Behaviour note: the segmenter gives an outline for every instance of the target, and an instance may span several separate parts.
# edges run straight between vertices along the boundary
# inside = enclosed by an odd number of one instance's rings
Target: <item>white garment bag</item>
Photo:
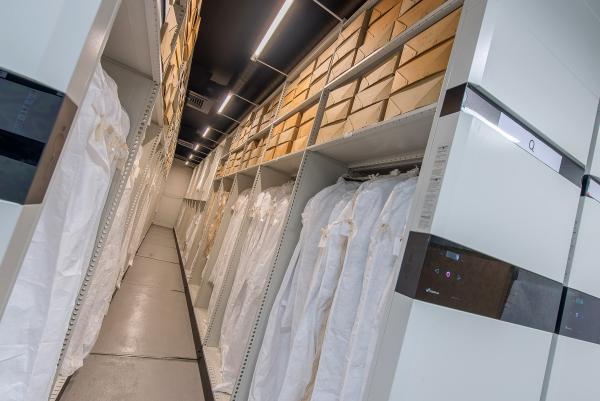
[[[132,191],[135,180],[134,174],[130,174],[124,189],[100,258],[96,265],[95,271],[79,311],[79,317],[73,329],[69,343],[65,353],[61,367],[60,374],[64,376],[69,376],[82,366],[84,358],[90,353],[98,337],[103,320],[108,310],[111,299],[116,287],[118,277],[125,259],[123,244],[125,237],[126,221],[129,210]],[[140,159],[142,148],[140,147],[133,166],[134,171]]]
[[[252,326],[260,305],[260,301],[268,279],[272,262],[287,212],[292,190],[292,183],[287,183],[282,186],[268,189],[258,195],[252,211],[252,221],[249,232],[241,252],[240,260],[236,269],[234,281],[225,312],[220,339],[220,347],[222,358],[221,368],[223,376],[223,382],[213,390],[230,394],[239,374],[247,344],[251,334]]]
[[[385,205],[375,226],[375,230],[370,241],[368,258],[364,273],[363,284],[358,309],[351,336],[349,351],[346,357],[347,368],[344,375],[343,387],[338,399],[346,401],[363,401],[379,333],[382,324],[385,310],[386,301],[393,291],[395,283],[395,278],[394,274],[406,228],[406,223],[411,205],[412,197],[416,188],[417,178],[413,177],[396,185]]]
[[[129,119],[119,103],[116,84],[98,65],[93,76],[87,93],[74,121],[46,194],[39,219],[0,325],[0,393],[3,401],[45,401],[49,395],[58,359],[78,292],[89,262],[100,219],[116,164],[127,156],[126,138],[129,131]]]
[[[215,308],[223,285],[233,252],[236,239],[239,233],[249,202],[250,194],[249,188],[241,193],[232,208],[233,212],[221,247],[219,250],[219,255],[212,269],[203,271],[203,281],[210,282],[213,286],[208,308],[207,319],[215,313]],[[208,321],[205,321],[205,325],[208,325]]]
[[[389,175],[363,183],[359,189],[354,199],[348,243],[342,271],[335,292],[326,328],[311,400],[316,401],[340,401],[340,393],[343,385],[344,375],[352,330],[357,314],[371,235],[384,205],[395,186],[399,183],[415,176],[415,171],[400,175]]]
[[[346,250],[350,219],[352,213],[353,201],[360,189],[345,194],[332,211],[327,227],[322,231],[319,243],[319,256],[312,273],[301,314],[294,323],[292,339],[288,364],[285,368],[284,378],[282,382],[278,400],[303,400],[310,396],[310,391],[318,362],[322,341],[322,335],[329,313],[331,303],[340,274]]]
[[[333,210],[340,201],[346,202],[358,185],[341,180],[336,184],[326,188],[314,196],[307,204],[302,215],[302,222],[303,226],[299,240],[270,313],[267,327],[255,370],[249,397],[249,401],[277,401],[289,360],[292,336],[307,299],[312,275],[319,256],[319,247],[322,231],[327,225]]]

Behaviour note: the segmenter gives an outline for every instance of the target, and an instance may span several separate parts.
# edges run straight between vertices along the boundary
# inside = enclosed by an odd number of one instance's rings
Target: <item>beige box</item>
[[[328,77],[324,74],[321,78],[314,82],[312,82],[310,87],[308,91],[308,96],[306,97],[310,97],[317,93],[323,89],[326,83],[326,78]]]
[[[344,124],[343,133],[346,133],[355,131],[382,120],[384,113],[387,101],[386,99],[362,109],[354,113],[350,114]]]
[[[277,143],[278,144],[294,141],[296,138],[296,134],[298,130],[298,127],[291,127],[279,135]]]
[[[365,26],[366,20],[366,11],[364,11],[345,27],[342,30],[339,36],[339,39],[344,40],[350,37],[358,31]]]
[[[311,76],[311,84],[312,86],[313,82],[317,81],[325,76],[327,76],[326,75],[329,69],[330,59],[329,57],[325,62],[315,69],[312,75]]]
[[[311,75],[315,68],[316,63],[316,59],[309,62],[309,64],[300,72],[299,77],[298,77],[300,81],[302,81]]]
[[[316,70],[332,56],[335,51],[337,45],[337,41],[335,41],[335,42],[321,52],[317,58],[315,69]]]
[[[416,4],[420,2],[422,0],[403,0],[402,2],[402,6],[400,12],[402,14],[403,14]]]
[[[410,60],[395,71],[394,78],[394,82],[392,86],[392,92],[395,92],[424,78],[446,70],[452,49],[453,44],[453,40],[451,39],[443,43],[417,57]]]
[[[380,0],[372,9],[369,25],[371,25],[377,20],[387,13],[391,9],[398,6],[399,12],[403,2],[402,0]]]
[[[371,24],[366,32],[364,41],[358,50],[355,65],[390,41],[394,27],[394,24],[400,13],[400,4],[395,6],[384,15]]]
[[[350,98],[354,97],[357,91],[358,85],[358,81],[355,81],[340,87],[330,92],[328,97],[327,106],[333,105]]]
[[[263,161],[268,161],[273,159],[274,157],[275,149],[277,148],[273,147],[271,148],[267,148],[263,156]]]
[[[290,141],[284,143],[278,144],[275,150],[274,154],[274,158],[277,158],[286,155],[286,154],[290,153],[291,150],[294,142]]]
[[[444,77],[444,71],[435,75],[426,78],[394,94],[389,98],[385,114],[386,120],[398,115],[435,103],[438,99],[441,91]]]
[[[301,124],[297,131],[296,138],[307,137],[309,136],[313,126],[313,120],[310,120],[306,122],[302,124]]]
[[[297,96],[294,99],[291,104],[292,106],[292,108],[294,108],[300,105],[308,98],[309,94],[310,93],[308,87],[307,89],[300,93],[297,92]]]
[[[299,95],[308,90],[309,86],[310,86],[311,76],[309,75],[300,81],[297,86],[295,90],[296,96],[295,94],[295,98],[299,97]]]
[[[333,56],[333,63],[335,64],[342,59],[348,54],[354,51],[359,46],[360,32],[361,31],[357,31],[348,38],[349,39],[344,40],[337,48]]]
[[[310,121],[315,118],[318,108],[318,103],[315,104],[311,106],[303,112],[302,113],[300,124],[306,123],[306,122]]]
[[[295,87],[291,86],[290,85],[289,90],[286,90],[286,94],[284,96],[282,103],[284,105],[286,105],[292,102],[295,96]]]
[[[292,146],[291,153],[293,153],[304,150],[306,148],[308,141],[308,136],[304,136],[306,137],[299,137],[294,141]]]
[[[326,109],[323,115],[321,125],[324,126],[346,119],[350,112],[352,105],[353,98],[349,98]]]
[[[424,51],[454,36],[460,19],[460,15],[461,7],[448,15],[420,34],[410,40],[405,44],[403,53],[406,53],[406,47],[415,49],[418,52],[412,56]],[[405,31],[410,20],[398,20],[394,25],[394,30],[391,37],[395,37]],[[409,15],[419,9],[425,0],[416,5],[400,18]],[[412,55],[409,54],[402,54],[400,62],[402,64],[408,59],[404,58]]]
[[[341,121],[336,123],[325,126],[322,126],[319,130],[315,143],[317,144],[327,142],[333,139],[343,136],[344,130],[345,121]]]
[[[359,89],[361,91],[394,74],[395,69],[396,70],[399,57],[395,55],[390,59],[374,70],[368,73],[361,79]]]
[[[390,97],[394,77],[391,76],[362,91],[357,93],[352,104],[351,113],[354,113],[359,110],[386,99]]]
[[[351,68],[354,62],[355,54],[356,56],[356,51],[351,51],[353,52],[348,53],[345,57],[332,66],[328,82],[330,82]]]
[[[271,135],[277,135],[284,131],[284,122],[279,122],[278,124],[274,126],[272,130]]]
[[[284,120],[283,131],[286,131],[292,128],[298,127],[299,123],[300,123],[301,115],[300,113],[296,113]]]
[[[272,133],[269,137],[266,143],[266,145],[268,148],[273,147],[277,145],[278,141],[279,134],[277,133]]]
[[[385,31],[379,32],[375,35],[367,34],[366,38],[362,46],[358,48],[356,57],[354,63],[355,65],[359,63],[380,48],[390,41],[392,34],[393,29],[393,25],[390,25]]]
[[[447,0],[421,0],[403,13],[401,15],[396,21],[393,33],[393,37],[398,35],[409,27],[418,22],[437,8],[443,4]]]
[[[458,9],[453,12],[426,30],[409,41],[404,45],[400,59],[400,65],[404,64],[409,60],[421,54],[435,46],[449,39],[454,37],[460,18],[460,13],[461,9]]]

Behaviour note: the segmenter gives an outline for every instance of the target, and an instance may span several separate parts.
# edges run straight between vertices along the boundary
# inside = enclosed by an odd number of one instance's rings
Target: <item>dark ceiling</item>
[[[210,126],[226,133],[234,123],[216,112],[229,90],[256,103],[260,103],[284,80],[283,76],[265,66],[249,60],[283,3],[283,0],[204,0],[202,4],[200,29],[193,57],[188,89],[209,99],[210,110],[206,113],[186,105],[183,112],[179,139],[203,146],[195,153],[201,158],[216,146],[216,142],[202,138],[203,129]],[[312,49],[339,22],[311,0],[296,0],[261,55],[260,59],[285,72],[289,71],[309,53]],[[347,18],[363,4],[365,0],[320,0],[322,4],[343,18]],[[239,120],[252,105],[234,97],[227,108],[226,115]],[[191,149],[178,144],[175,153],[185,159],[192,153]],[[217,142],[222,135],[212,129],[209,138]]]

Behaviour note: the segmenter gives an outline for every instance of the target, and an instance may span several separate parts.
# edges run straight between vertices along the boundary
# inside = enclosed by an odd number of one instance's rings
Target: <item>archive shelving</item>
[[[131,263],[138,247],[151,224],[158,200],[172,164],[190,70],[192,54],[200,21],[200,3],[196,0],[180,0],[166,9],[173,13],[170,25],[163,23],[162,8],[159,0],[145,0],[132,2],[118,2],[114,11],[115,15],[101,59],[102,67],[117,82],[119,98],[130,119],[130,131],[127,139],[128,157],[123,168],[115,173],[104,208],[90,261],[72,313],[57,371],[58,372],[73,329],[77,323],[79,306],[86,296],[87,290],[93,283],[95,268],[111,230],[112,222],[122,194],[133,168],[137,169],[125,225],[126,238],[130,243],[125,270]],[[57,374],[52,394],[57,395],[67,379]],[[170,107],[171,119],[166,119],[165,106]],[[134,163],[141,147],[142,155],[137,164]],[[178,72],[172,77],[166,74],[175,68]],[[165,96],[169,90],[174,94],[169,100]]]
[[[344,28],[350,26],[360,18],[365,30],[370,10],[376,5],[377,1],[368,1],[352,17],[336,28],[301,62],[296,66],[282,85],[260,105],[246,114],[239,127],[220,144],[219,168],[214,178],[213,195],[227,189],[229,195],[212,250],[206,258],[189,260],[185,270],[191,271],[189,284],[197,324],[203,346],[204,360],[213,387],[220,382],[220,368],[219,337],[224,312],[243,240],[248,229],[246,216],[235,242],[233,255],[227,268],[227,275],[213,316],[208,316],[207,309],[212,290],[211,286],[202,279],[202,271],[215,263],[228,225],[231,209],[241,191],[251,189],[251,199],[263,190],[290,180],[295,180],[292,198],[270,271],[268,285],[264,292],[259,312],[255,319],[250,341],[247,345],[243,364],[232,395],[215,393],[215,399],[246,401],[269,312],[299,236],[301,225],[301,213],[308,200],[323,188],[334,183],[341,175],[368,172],[388,171],[395,168],[408,169],[421,164],[424,157],[434,119],[439,113],[438,102],[433,102],[400,115],[353,130],[327,141],[317,141],[329,94],[333,91],[361,77],[377,68],[392,55],[399,53],[407,42],[462,6],[463,0],[444,1],[432,11],[367,57],[331,79],[330,75],[334,61],[333,55],[327,65],[326,84],[294,106],[281,110],[285,92],[304,70],[340,38],[344,39]],[[301,113],[314,106],[318,108],[304,149],[265,160],[265,146],[257,163],[224,170],[224,163],[254,141],[267,137],[273,132],[274,127],[297,113]],[[242,132],[255,113],[266,106],[276,98],[278,102],[276,114],[267,125],[251,133]],[[182,246],[182,230],[186,224],[185,217],[193,214],[192,205],[184,205],[180,213],[180,226],[176,228],[178,243]],[[209,225],[215,214],[205,210],[202,220],[205,225]],[[197,240],[201,248],[206,239],[202,237]],[[202,161],[195,170],[205,168]]]

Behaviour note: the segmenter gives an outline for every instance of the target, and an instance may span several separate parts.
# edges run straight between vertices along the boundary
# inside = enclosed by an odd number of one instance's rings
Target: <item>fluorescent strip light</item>
[[[221,105],[218,111],[218,114],[221,114],[230,101],[232,97],[232,93],[230,92],[225,99]]]
[[[189,154],[188,158],[190,161],[193,157],[193,154]]]
[[[203,133],[202,136],[205,137],[206,137],[211,129],[211,127],[207,127]]]
[[[294,0],[285,0],[284,4],[273,21],[265,35],[254,53],[253,57],[254,59],[258,58],[266,46],[271,37],[274,33],[288,11],[292,4]]]
[[[195,145],[193,150],[196,151],[199,149],[200,145],[198,144]]]
[[[493,129],[507,139],[512,142],[518,144],[520,140],[505,131],[487,119],[482,115],[474,110],[468,107],[463,107],[464,112],[471,115],[479,120],[485,124],[489,127]]]
[[[186,161],[185,164],[187,166],[189,166],[189,161]]]

